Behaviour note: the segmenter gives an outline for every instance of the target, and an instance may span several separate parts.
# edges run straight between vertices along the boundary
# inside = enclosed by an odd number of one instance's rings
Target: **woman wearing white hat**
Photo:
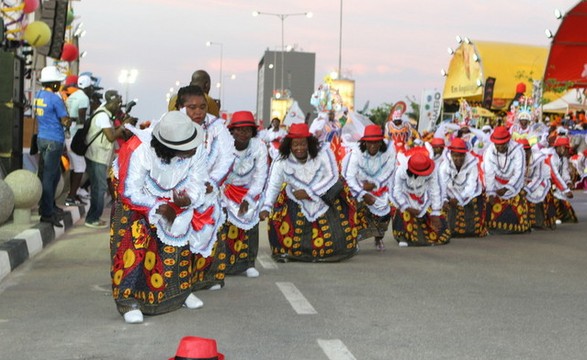
[[[204,303],[191,293],[193,277],[192,254],[210,255],[216,238],[215,233],[223,220],[221,210],[205,202],[207,174],[206,169],[207,156],[203,145],[204,129],[182,113],[173,111],[164,115],[159,123],[154,127],[151,139],[140,140],[140,136],[135,136],[122,147],[113,166],[113,181],[116,191],[116,196],[112,220],[111,247],[113,294],[117,307],[127,323],[139,323],[143,321],[143,314],[155,315],[174,310],[184,305],[191,309],[200,308]]]
[[[43,88],[36,93],[33,104],[33,108],[38,125],[37,143],[41,159],[42,195],[40,205],[41,222],[46,222],[58,227],[63,227],[58,208],[54,205],[55,193],[60,177],[60,160],[63,152],[65,140],[65,129],[70,123],[66,107],[58,92],[62,82],[66,76],[60,73],[55,66],[48,66],[42,69],[40,80]]]

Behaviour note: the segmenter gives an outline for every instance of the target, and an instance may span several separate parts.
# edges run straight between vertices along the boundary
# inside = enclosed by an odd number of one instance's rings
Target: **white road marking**
[[[317,312],[300,291],[296,288],[294,284],[290,282],[277,282],[276,284],[295,311],[300,315],[317,314]]]
[[[264,269],[278,269],[278,268],[277,264],[273,261],[269,255],[265,254],[258,254],[257,259],[257,260],[261,265]]]
[[[347,348],[341,340],[337,339],[328,340],[324,339],[316,339],[319,345],[330,360],[357,360],[351,352]]]

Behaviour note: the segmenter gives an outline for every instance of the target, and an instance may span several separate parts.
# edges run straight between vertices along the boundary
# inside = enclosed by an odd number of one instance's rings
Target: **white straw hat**
[[[197,147],[203,142],[204,136],[204,130],[201,126],[194,122],[186,115],[179,111],[170,111],[164,115],[154,128],[153,131],[153,136],[168,148],[180,151],[186,151],[191,150]]]

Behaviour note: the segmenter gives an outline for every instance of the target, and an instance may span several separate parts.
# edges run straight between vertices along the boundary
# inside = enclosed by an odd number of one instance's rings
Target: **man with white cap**
[[[60,161],[64,146],[65,136],[64,131],[71,123],[64,103],[58,92],[62,82],[67,77],[54,66],[48,66],[42,69],[40,80],[43,88],[35,94],[33,105],[34,114],[38,123],[38,136],[37,140],[40,156],[39,172],[41,176],[43,190],[40,205],[41,222],[46,222],[58,227],[64,227],[60,222],[62,210],[55,207],[55,193],[60,177]]]
[[[71,137],[66,140],[67,152],[70,162],[71,167],[69,192],[65,200],[65,206],[76,206],[85,204],[77,194],[79,188],[86,169],[86,164],[84,156],[76,154],[71,150],[71,140],[77,131],[83,127],[88,113],[89,113],[90,101],[89,97],[86,91],[90,91],[92,84],[91,78],[87,75],[78,76],[76,90],[72,92],[66,100],[66,104],[72,123],[70,129],[71,133]]]

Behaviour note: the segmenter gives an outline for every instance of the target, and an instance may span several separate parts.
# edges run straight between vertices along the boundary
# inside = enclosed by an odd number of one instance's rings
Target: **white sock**
[[[204,304],[202,300],[197,297],[192,293],[186,299],[184,305],[189,309],[197,309],[203,307]]]
[[[400,241],[402,242],[399,242],[399,246],[402,247],[407,247],[408,245],[408,243],[404,241]]]
[[[142,310],[133,310],[126,312],[123,316],[126,323],[133,324],[139,324],[143,322],[143,315],[141,311]]]
[[[259,276],[259,272],[256,268],[252,267],[250,268],[248,268],[245,273],[246,273],[246,276],[250,278],[255,278]]]
[[[219,284],[216,284],[212,286],[208,289],[211,290],[219,290],[223,287]]]

